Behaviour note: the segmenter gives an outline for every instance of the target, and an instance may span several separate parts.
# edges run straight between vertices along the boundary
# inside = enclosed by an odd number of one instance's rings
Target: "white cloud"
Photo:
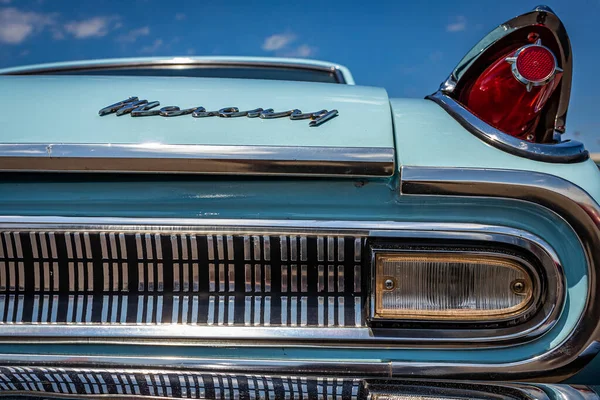
[[[45,14],[33,12],[28,12],[22,11],[16,8],[5,8],[0,10],[0,43],[16,45],[21,43],[33,34],[41,31],[50,25],[54,24],[55,14]]]
[[[183,21],[182,20],[186,19],[186,14],[184,13],[176,13],[175,15],[175,19],[179,21]]]
[[[125,34],[118,37],[117,40],[118,41],[125,43],[133,43],[137,41],[137,39],[143,36],[146,36],[150,34],[150,28],[146,26],[147,27],[143,27],[136,29],[132,30]]]
[[[292,33],[280,33],[278,34],[273,34],[265,39],[262,45],[262,50],[275,53],[276,56],[295,57],[300,57],[304,58],[313,56],[316,52],[317,48],[304,43],[296,46],[291,45],[297,40],[297,36]]]
[[[0,27],[0,37],[3,42],[10,44],[18,44],[24,41],[33,31],[32,25],[26,24],[19,24],[9,23]]]
[[[447,25],[446,27],[446,31],[449,32],[456,32],[465,31],[467,26],[467,21],[465,17],[463,16],[457,16],[454,22]]]
[[[162,47],[164,43],[162,39],[156,39],[151,45],[143,47],[140,49],[140,53],[147,53],[151,54],[154,53]]]
[[[287,47],[291,43],[296,39],[296,35],[289,33],[284,33],[280,34],[275,34],[268,37],[264,40],[262,47],[263,51],[277,51]]]
[[[119,22],[116,22],[113,26],[112,23],[117,18],[113,17],[100,16],[80,21],[74,21],[70,22],[65,25],[65,30],[76,38],[79,39],[83,39],[97,37],[102,37],[108,34],[110,30],[119,28],[121,26]]]
[[[290,51],[283,54],[284,56],[291,57],[297,57],[304,58],[312,56],[316,53],[317,49],[317,48],[309,46],[307,44],[303,44]]]

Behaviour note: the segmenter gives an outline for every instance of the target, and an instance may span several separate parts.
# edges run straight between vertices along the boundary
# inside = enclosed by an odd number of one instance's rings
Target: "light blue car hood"
[[[257,80],[160,77],[50,76],[2,76],[0,80],[0,143],[25,143],[48,144],[73,143],[135,143],[300,146],[375,147],[393,148],[393,127],[388,97],[385,89],[337,84]],[[194,118],[190,115],[167,118],[158,116],[133,118],[127,115],[119,117],[114,115],[98,116],[99,109],[131,96],[137,96],[141,99],[160,101],[161,106],[175,105],[184,108],[202,106],[210,111],[234,106],[242,110],[274,108],[276,112],[297,108],[305,112],[336,109],[340,112],[337,117],[317,127],[310,127],[307,120],[274,119],[209,117],[205,118]]]

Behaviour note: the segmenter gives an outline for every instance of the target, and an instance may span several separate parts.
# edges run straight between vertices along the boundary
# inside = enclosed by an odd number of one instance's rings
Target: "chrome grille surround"
[[[527,232],[499,226],[368,221],[204,220],[20,217],[3,217],[0,221],[1,242],[0,267],[0,287],[0,334],[3,341],[26,341],[33,337],[62,342],[121,340],[145,342],[162,338],[242,345],[277,345],[280,340],[311,346],[368,346],[401,343],[420,343],[437,346],[456,343],[496,345],[528,341],[544,333],[556,322],[564,300],[564,279],[558,258],[548,244]],[[408,328],[391,331],[371,330],[367,321],[370,270],[365,250],[367,242],[376,238],[386,238],[401,241],[423,238],[439,240],[486,241],[491,245],[510,244],[527,250],[544,266],[552,296],[543,303],[543,311],[523,324],[502,329],[419,329],[419,334]]]

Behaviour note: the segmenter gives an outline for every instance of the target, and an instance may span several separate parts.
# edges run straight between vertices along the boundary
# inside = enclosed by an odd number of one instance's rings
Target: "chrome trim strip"
[[[512,154],[534,160],[539,161],[555,163],[571,163],[586,161],[590,156],[582,143],[575,141],[568,140],[553,144],[532,143],[509,135],[497,129],[483,121],[455,100],[439,91],[425,98],[433,101],[439,105],[463,126],[467,130],[482,140],[491,145]]]
[[[405,343],[441,346],[477,343],[479,347],[504,345],[533,340],[552,328],[560,315],[565,295],[564,275],[559,258],[552,248],[540,238],[526,231],[498,226],[475,224],[429,223],[382,221],[265,220],[189,219],[88,218],[56,217],[0,216],[0,230],[17,229],[21,232],[41,230],[74,232],[74,236],[78,237],[89,232],[164,232],[173,233],[257,235],[266,234],[274,236],[303,233],[325,237],[333,243],[335,235],[342,234],[367,238],[423,238],[445,240],[485,241],[494,244],[507,244],[519,247],[531,254],[539,260],[546,276],[546,284],[551,289],[535,316],[524,323],[503,328],[459,329],[434,329],[420,328],[416,339],[414,329],[394,329],[393,333],[382,331],[375,332],[367,327],[322,328],[296,327],[224,326],[152,325],[114,325],[110,326],[9,324],[0,326],[1,342],[28,342],[33,337],[45,337],[44,341],[57,342],[115,342],[128,337],[128,344],[137,339],[140,343],[165,338],[170,338],[188,341],[213,341],[215,345],[231,345],[231,340],[244,347],[248,339],[265,346],[275,346],[292,341],[297,345],[323,347],[358,347],[369,348],[376,345],[388,345]]]
[[[307,176],[346,177],[388,177],[393,175],[395,170],[395,153],[393,148],[264,146],[175,145],[157,144],[5,144],[0,143],[0,171],[89,172],[180,173]]]
[[[307,220],[231,219],[158,218],[91,217],[33,216],[0,215],[0,229],[36,229],[89,230],[90,226],[97,230],[106,230],[110,228],[126,231],[136,231],[143,227],[180,232],[192,231],[199,233],[219,232],[224,234],[230,232],[241,234],[254,232],[278,234],[291,234],[300,232],[311,233],[316,230],[319,237],[330,235],[342,234],[361,236],[382,236],[393,237],[398,235],[397,231],[424,231],[441,237],[448,232],[467,232],[497,233],[509,236],[514,234],[535,242],[539,240],[542,247],[555,257],[554,251],[541,239],[530,233],[512,228],[482,224],[391,221],[387,220]],[[410,168],[420,169],[420,167],[404,167],[403,170]],[[465,239],[470,238],[466,234]]]
[[[335,66],[326,66],[318,64],[299,63],[275,61],[271,62],[259,61],[212,60],[201,60],[190,58],[174,57],[176,58],[145,61],[134,60],[108,64],[99,64],[91,63],[88,65],[67,66],[59,67],[33,67],[29,69],[16,72],[8,72],[4,75],[24,75],[47,74],[62,72],[91,70],[143,68],[162,67],[186,68],[201,67],[251,67],[276,68],[297,69],[331,73],[335,76],[337,83],[346,85],[347,81],[341,69]]]
[[[592,197],[580,187],[561,178],[543,173],[513,170],[467,169],[452,168],[402,167],[401,193],[409,195],[468,196],[517,199],[546,207],[561,216],[573,229],[580,239],[588,264],[588,288],[585,308],[575,328],[565,340],[557,346],[534,358],[516,362],[496,364],[486,363],[458,364],[454,363],[413,363],[393,362],[393,374],[429,377],[443,377],[449,379],[486,379],[503,380],[549,378],[558,381],[570,377],[591,360],[600,351],[600,302],[597,297],[598,277],[600,266],[600,207]]]

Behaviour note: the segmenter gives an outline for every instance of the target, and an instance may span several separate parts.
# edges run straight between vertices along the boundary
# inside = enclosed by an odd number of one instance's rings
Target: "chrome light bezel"
[[[570,140],[566,140],[551,144],[537,143],[529,142],[507,134],[492,126],[482,120],[457,101],[443,92],[439,91],[426,98],[438,104],[444,110],[469,132],[483,141],[499,149],[511,154],[537,161],[553,163],[576,163],[586,161],[589,157],[589,153],[581,142]]]

